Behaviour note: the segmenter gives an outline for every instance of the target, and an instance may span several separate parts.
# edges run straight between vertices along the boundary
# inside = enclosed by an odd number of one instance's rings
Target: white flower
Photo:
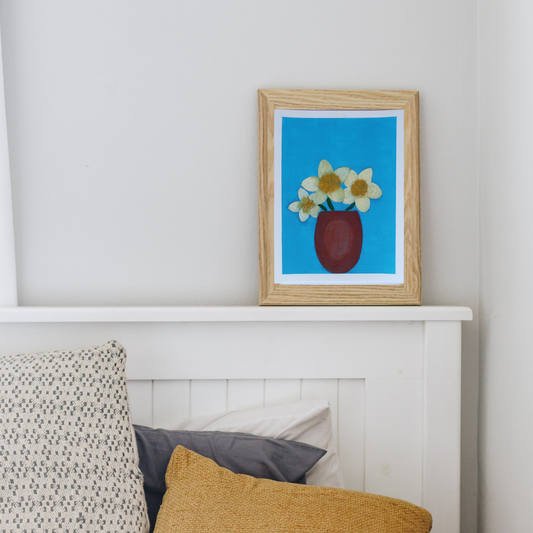
[[[299,201],[291,203],[288,207],[290,211],[299,213],[300,221],[304,222],[308,219],[310,215],[316,219],[320,211],[314,194],[309,195],[304,189],[300,188],[298,194]]]
[[[345,197],[343,202],[346,204],[355,204],[357,208],[360,212],[366,212],[370,207],[370,199],[376,199],[381,198],[382,192],[379,186],[371,181],[373,172],[371,168],[367,168],[358,175],[355,171],[350,170],[349,174],[344,183],[347,187],[344,191]]]
[[[341,186],[345,181],[348,176],[350,171],[349,167],[340,167],[334,171],[328,161],[322,160],[319,165],[318,172],[318,177],[313,176],[306,179],[302,182],[302,187],[311,192],[315,192],[315,203],[320,204],[326,201],[328,197],[335,202],[343,202],[344,198],[344,191]]]

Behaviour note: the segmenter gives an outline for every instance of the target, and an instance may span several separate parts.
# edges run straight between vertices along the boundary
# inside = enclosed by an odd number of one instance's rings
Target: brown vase
[[[361,253],[363,237],[361,221],[358,211],[324,211],[319,214],[315,230],[315,247],[318,259],[324,268],[332,273],[347,273],[357,264]]]

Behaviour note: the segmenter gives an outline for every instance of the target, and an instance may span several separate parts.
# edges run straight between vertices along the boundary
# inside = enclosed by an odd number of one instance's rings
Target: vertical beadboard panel
[[[332,414],[332,422],[334,434],[338,435],[338,379],[302,379],[301,396],[302,400],[325,399],[329,401],[330,407]]]
[[[172,429],[177,421],[190,417],[190,380],[176,380],[160,381],[158,380],[153,382],[153,423],[154,427],[159,427],[168,429]]]
[[[460,533],[460,443],[461,387],[461,322],[443,322],[435,321],[425,323],[425,421],[424,444],[425,449],[424,472],[424,493],[423,506],[432,513],[434,522],[433,533]]]
[[[365,491],[365,381],[361,379],[339,379],[339,420],[338,447],[340,462],[346,489]]]
[[[264,380],[257,380],[228,380],[227,395],[227,407],[228,411],[256,408],[264,406]]]
[[[423,425],[423,379],[411,378],[413,379],[366,379],[365,384],[365,491],[406,500],[416,505],[422,505]]]
[[[264,400],[265,406],[278,405],[285,403],[290,403],[302,400],[301,399],[301,379],[267,379],[265,382]]]
[[[132,416],[133,423],[148,426],[152,426],[152,408],[153,404],[152,385],[152,380],[133,380],[127,382],[128,395]]]
[[[191,417],[223,412],[227,412],[227,380],[195,380],[191,381],[191,390],[190,399],[191,397],[190,413]]]

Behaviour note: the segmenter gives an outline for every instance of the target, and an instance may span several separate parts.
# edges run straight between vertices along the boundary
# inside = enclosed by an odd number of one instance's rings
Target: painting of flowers
[[[322,160],[319,165],[318,176],[309,177],[302,182],[302,186],[313,192],[310,196],[303,188],[298,191],[300,201],[291,203],[288,207],[292,212],[299,212],[300,221],[304,222],[311,216],[316,219],[322,210],[331,214],[322,216],[315,229],[315,248],[319,261],[328,272],[335,273],[342,273],[350,271],[357,263],[360,256],[362,244],[362,228],[360,219],[357,211],[349,213],[356,205],[358,210],[365,213],[370,207],[370,198],[377,199],[382,196],[382,191],[376,184],[372,183],[372,169],[365,169],[359,175],[347,167],[343,167],[333,170],[328,161]],[[349,204],[345,209],[332,215],[335,210],[332,200]],[[348,186],[344,189],[340,186],[344,183]]]
[[[259,301],[261,305],[419,305],[421,301],[420,202],[418,91],[273,90],[258,90],[259,129]]]
[[[383,281],[397,281],[402,274],[397,255],[397,236],[403,227],[398,217],[398,181],[403,179],[403,172],[398,177],[398,131],[401,127],[399,113],[352,113],[312,112],[302,113],[280,112],[280,141],[281,245],[279,272],[282,277],[305,282],[307,276],[322,277],[324,283],[363,282],[380,275]]]

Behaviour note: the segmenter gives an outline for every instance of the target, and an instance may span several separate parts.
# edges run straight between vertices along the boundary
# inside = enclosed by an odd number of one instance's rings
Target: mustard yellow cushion
[[[400,500],[336,488],[300,485],[255,478],[246,475],[236,474],[218,466],[215,462],[179,446],[174,451],[166,473],[167,490],[158,516],[154,533],[268,533],[426,533],[430,531],[432,522],[431,515],[425,510],[414,505]]]

